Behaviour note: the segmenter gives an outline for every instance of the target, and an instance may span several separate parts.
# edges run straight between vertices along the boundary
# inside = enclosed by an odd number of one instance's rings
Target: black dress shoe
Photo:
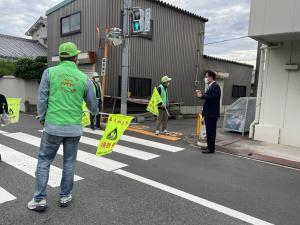
[[[215,152],[208,149],[205,150],[202,150],[202,153],[207,154],[213,154]]]
[[[201,147],[200,146],[201,150],[208,150],[208,149],[207,145],[206,147],[202,146]]]

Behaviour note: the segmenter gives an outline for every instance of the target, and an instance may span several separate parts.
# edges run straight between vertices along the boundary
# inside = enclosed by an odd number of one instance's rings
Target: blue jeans
[[[68,196],[71,192],[73,187],[74,173],[75,165],[80,137],[64,137],[51,135],[43,131],[42,141],[41,139],[40,149],[38,157],[38,162],[36,172],[36,181],[34,197],[35,201],[39,201],[47,197],[46,190],[49,176],[49,172],[50,166],[54,159],[61,144],[63,144],[63,169],[61,183],[60,185],[61,189],[60,193],[60,197],[64,197]]]

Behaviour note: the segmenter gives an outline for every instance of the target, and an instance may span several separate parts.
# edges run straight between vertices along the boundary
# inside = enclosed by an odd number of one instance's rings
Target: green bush
[[[2,77],[4,75],[13,75],[15,70],[15,64],[12,62],[5,60],[0,60],[0,77]]]
[[[47,67],[47,57],[38,57],[34,60],[29,58],[24,58],[17,60],[16,65],[16,67],[14,75],[19,78],[28,79],[41,79],[43,72]]]

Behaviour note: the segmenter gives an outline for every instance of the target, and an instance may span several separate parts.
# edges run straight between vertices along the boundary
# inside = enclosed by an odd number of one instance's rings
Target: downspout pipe
[[[249,137],[250,139],[254,138],[254,130],[255,126],[259,124],[259,120],[261,108],[262,93],[263,87],[262,89],[263,84],[263,80],[265,69],[266,56],[267,48],[268,48],[267,46],[263,46],[262,48],[261,46],[261,53],[260,64],[259,75],[257,91],[256,107],[255,116],[255,120],[251,123],[249,133]]]

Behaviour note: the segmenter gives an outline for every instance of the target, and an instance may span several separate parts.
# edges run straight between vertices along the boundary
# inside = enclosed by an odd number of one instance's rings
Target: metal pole
[[[123,19],[123,31],[125,38],[122,55],[122,71],[121,100],[121,114],[126,115],[127,115],[127,104],[128,86],[129,66],[129,51],[130,41],[129,34],[130,34],[129,30],[130,26],[129,21],[129,8],[131,8],[132,4],[132,0],[123,0],[123,14],[124,12]]]

